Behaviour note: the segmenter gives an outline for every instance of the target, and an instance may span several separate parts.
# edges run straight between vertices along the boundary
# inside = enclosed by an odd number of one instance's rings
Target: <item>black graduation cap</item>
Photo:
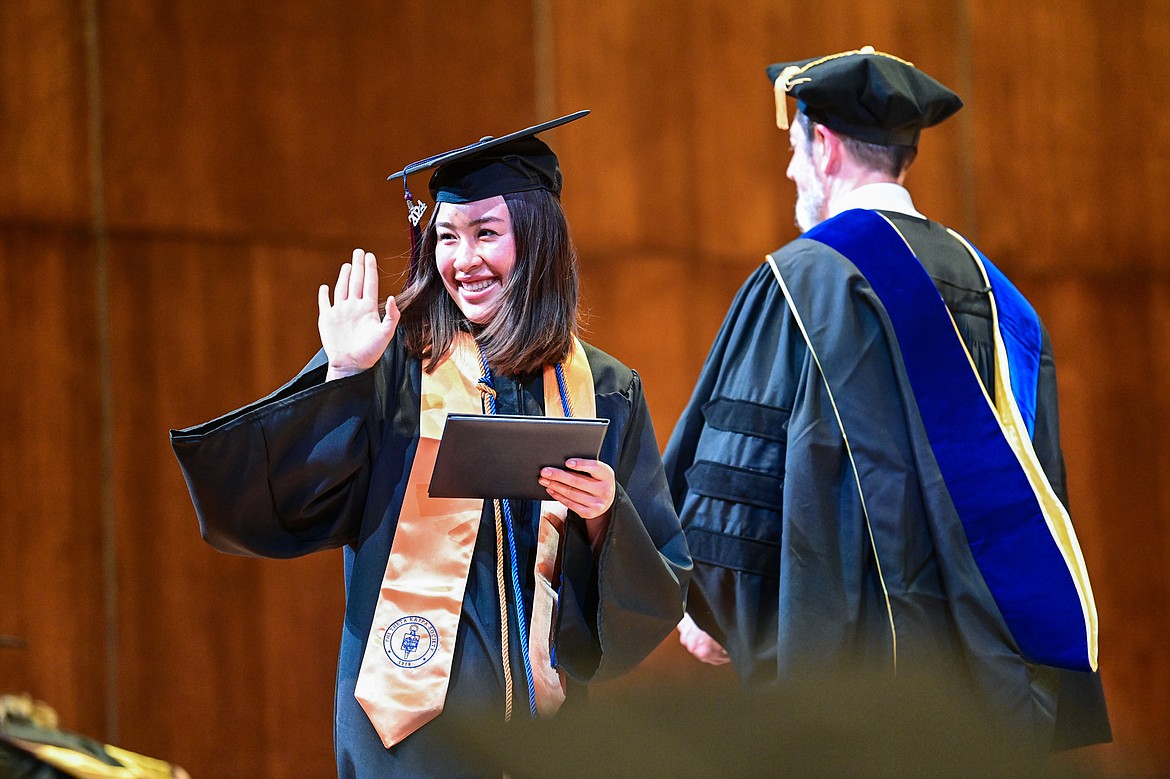
[[[953,91],[906,61],[868,46],[858,50],[793,62],[773,64],[767,67],[767,75],[774,85],[777,108],[777,123],[780,129],[789,129],[785,96],[791,96],[798,101],[798,109],[811,119],[845,135],[881,145],[915,146],[921,130],[941,122],[962,108],[962,101]]]
[[[427,206],[423,203],[415,203],[409,189],[408,179],[412,174],[434,170],[428,187],[435,202],[466,203],[504,194],[543,189],[559,196],[562,186],[562,176],[557,157],[549,147],[535,135],[589,115],[590,110],[582,110],[499,137],[487,136],[472,144],[432,156],[411,164],[390,175],[387,180],[403,179],[409,219],[412,231],[412,251],[410,277],[413,278],[416,266],[419,231],[418,225]]]

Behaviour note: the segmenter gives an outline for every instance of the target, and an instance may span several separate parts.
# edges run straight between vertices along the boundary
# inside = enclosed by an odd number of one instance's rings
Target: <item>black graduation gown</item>
[[[504,710],[493,510],[488,500],[478,534],[459,624],[450,685],[443,713],[390,750],[385,749],[353,694],[417,441],[421,365],[394,340],[374,369],[326,384],[324,354],[318,354],[297,377],[268,397],[205,424],[171,432],[172,443],[192,496],[204,538],[222,552],[280,558],[344,546],[347,605],[338,666],[335,743],[340,776],[500,776],[499,750],[466,748],[465,727],[502,720]],[[583,520],[570,512],[563,548],[560,605],[554,638],[555,658],[570,678],[566,707],[581,703],[585,683],[611,678],[635,667],[674,627],[681,615],[691,563],[669,493],[639,376],[611,357],[585,344],[595,388],[597,415],[610,420],[600,457],[616,471],[617,493],[598,558],[588,543]],[[539,374],[496,378],[498,413],[543,414],[543,378]],[[526,613],[531,613],[538,502],[513,503]],[[511,640],[515,727],[529,715],[518,639]]]
[[[854,665],[893,668],[895,635],[897,672],[940,671],[972,687],[978,700],[1045,746],[1059,748],[1109,740],[1110,733],[1098,676],[1033,666],[1022,659],[973,561],[960,524],[935,463],[882,305],[852,264],[824,244],[799,238],[772,256],[809,307],[801,316],[833,324],[833,345],[820,357],[848,364],[849,386],[834,389],[837,404],[860,422],[848,431],[874,534],[869,535],[847,451],[821,375],[770,267],[765,263],[741,286],[663,456],[672,492],[695,563],[687,608],[698,625],[724,644],[740,677],[747,683],[776,683],[808,669],[824,672]],[[968,252],[936,222],[887,212],[935,281],[987,387],[994,375],[994,350],[988,291]],[[1055,368],[1048,336],[1044,331],[1033,445],[1060,499],[1067,505],[1064,464],[1059,444]],[[879,576],[873,549],[881,551]]]

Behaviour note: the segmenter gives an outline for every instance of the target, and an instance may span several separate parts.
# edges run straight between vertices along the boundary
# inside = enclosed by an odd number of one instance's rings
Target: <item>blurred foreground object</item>
[[[58,716],[51,707],[26,695],[18,696],[0,696],[0,779],[190,779],[185,771],[164,761],[144,756],[102,743],[90,738],[58,729]]]
[[[467,739],[473,750],[498,751],[510,779],[599,776],[630,777],[798,776],[803,777],[967,777],[985,779],[997,777],[1082,778],[1099,776],[1089,770],[1050,763],[1031,741],[1002,725],[943,675],[928,674],[897,679],[836,672],[819,676],[810,675],[777,688],[705,691],[676,688],[650,688],[561,713],[555,720],[534,722],[513,738],[484,728],[483,723],[467,723]]]

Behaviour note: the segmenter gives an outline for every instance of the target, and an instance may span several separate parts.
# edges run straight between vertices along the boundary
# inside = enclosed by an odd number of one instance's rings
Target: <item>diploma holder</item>
[[[572,458],[597,459],[608,424],[607,419],[463,414],[448,414],[442,435],[428,492],[431,498],[464,498],[549,500],[548,492],[538,482],[540,470],[549,466],[564,469],[566,460]]]

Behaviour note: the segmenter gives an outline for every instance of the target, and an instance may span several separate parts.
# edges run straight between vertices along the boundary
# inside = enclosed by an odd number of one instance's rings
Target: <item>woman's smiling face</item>
[[[440,203],[436,215],[436,259],[437,269],[449,294],[467,319],[479,325],[485,325],[490,321],[503,298],[503,293],[515,265],[516,251],[510,213],[502,195],[464,204]]]

